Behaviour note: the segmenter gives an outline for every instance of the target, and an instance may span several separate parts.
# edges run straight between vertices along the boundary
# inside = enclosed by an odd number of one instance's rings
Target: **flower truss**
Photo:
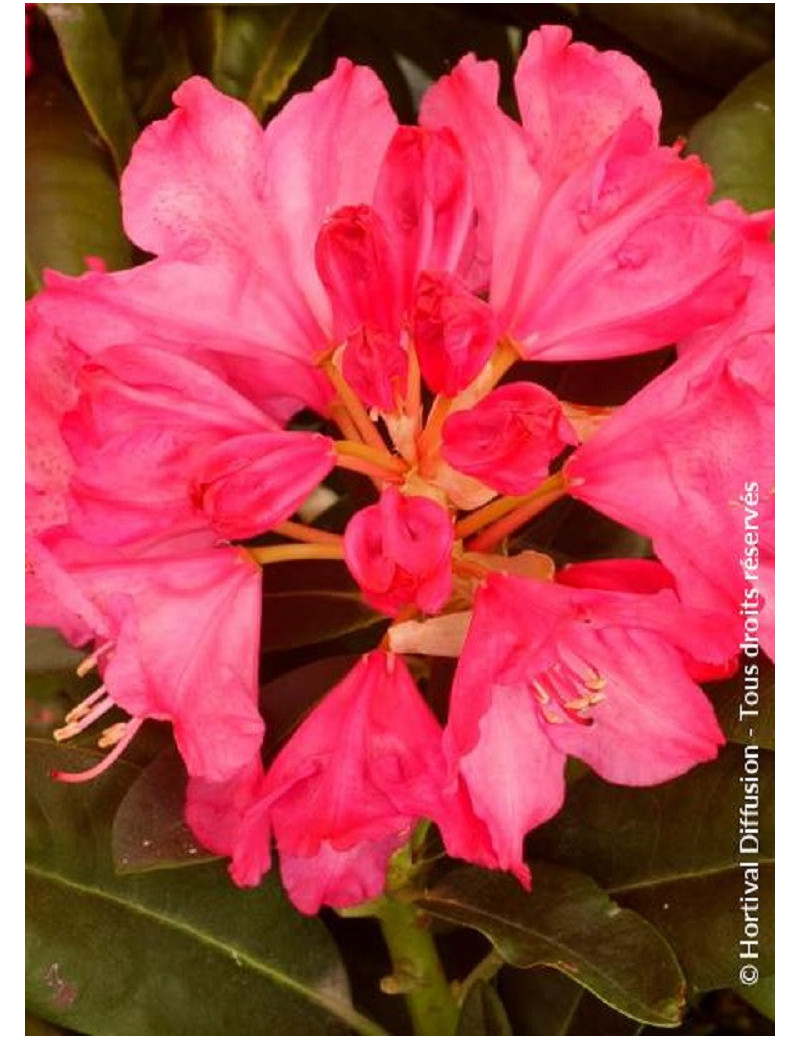
[[[284,885],[301,911],[358,904],[381,893],[389,860],[421,818],[436,822],[448,853],[532,881],[522,855],[523,836],[560,810],[567,756],[578,757],[612,784],[657,785],[715,757],[724,739],[700,683],[736,669],[744,615],[756,618],[762,645],[772,653],[772,215],[747,215],[731,203],[709,204],[712,182],[704,164],[658,142],[660,104],[645,74],[630,58],[577,43],[559,26],[531,34],[514,79],[521,123],[499,109],[497,67],[469,56],[427,92],[417,126],[399,126],[375,74],[344,60],[312,92],[294,97],[264,131],[246,107],[196,77],[179,87],[172,114],[143,132],[121,183],[126,233],[153,260],[112,274],[98,261],[77,279],[53,273],[28,310],[28,618],[90,648],[83,670],[98,669],[98,691],[71,712],[55,738],[76,736],[116,705],[130,717],[103,730],[104,763],[62,781],[88,780],[120,755],[145,719],[169,720],[189,775],[186,818],[207,848],[231,857],[231,876],[240,885],[257,885],[277,848]],[[391,620],[383,639],[323,698],[271,761],[263,762],[258,680],[262,572],[292,559],[341,559],[369,605]],[[509,555],[507,537],[566,495],[651,538],[655,559],[604,559],[561,567],[537,551]],[[516,362],[587,361],[645,352],[675,344],[678,359],[618,410],[581,407],[514,373]],[[336,466],[358,472],[374,485],[374,502],[354,514],[340,536],[291,518]],[[444,727],[415,683],[406,655],[458,658]],[[314,409],[326,434],[290,428],[300,409]],[[759,515],[759,535],[743,550],[747,516]]]

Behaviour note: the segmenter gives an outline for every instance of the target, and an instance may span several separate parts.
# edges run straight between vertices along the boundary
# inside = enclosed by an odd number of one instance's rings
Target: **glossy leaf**
[[[97,755],[32,741],[28,750],[27,900],[28,904],[27,994],[31,1011],[51,1021],[95,1035],[320,1035],[380,1031],[351,1008],[343,965],[330,937],[321,922],[300,916],[288,903],[274,874],[258,890],[236,890],[221,863],[208,864],[186,872],[175,871],[119,877],[113,871],[111,857],[111,817],[136,771],[123,762],[90,784],[66,787],[49,779],[51,768],[84,768]]]
[[[741,984],[735,987],[737,993],[761,1014],[773,1021],[775,1020],[775,976],[761,976],[754,985],[748,986]]]
[[[698,768],[678,780],[653,788],[612,787],[592,775],[571,787],[564,808],[557,818],[534,833],[529,843],[532,853],[576,869],[587,870],[616,899],[648,919],[662,932],[674,949],[692,987],[701,991],[735,985],[739,977],[739,941],[743,936],[743,917],[739,900],[746,893],[741,860],[760,862],[760,970],[768,974],[773,970],[774,763],[772,753],[763,749],[759,756],[760,826],[760,854],[739,854],[739,813],[743,803],[744,747],[729,744],[716,762]]]
[[[775,732],[775,665],[762,653],[755,662],[744,661],[736,675],[722,682],[707,685],[706,689],[713,702],[721,728],[729,740],[741,744],[756,744],[760,747],[774,750]],[[745,685],[744,664],[751,666],[754,662],[758,665],[758,699],[750,707],[745,700]],[[753,711],[757,714],[744,714]]]
[[[661,3],[597,4],[580,4],[581,12],[617,32],[649,54],[658,56],[692,80],[726,89],[769,57],[773,51],[774,15],[769,4]]]
[[[335,563],[326,566],[315,561],[280,564],[271,567],[265,577],[262,623],[261,652],[301,647],[329,640],[365,629],[380,622],[384,618],[365,603],[343,564]]]
[[[533,884],[529,894],[509,875],[469,867],[457,868],[423,896],[420,905],[436,917],[479,930],[490,939],[505,960],[516,967],[551,966],[576,981],[622,1013],[652,1025],[675,1026],[681,1021],[685,983],[674,954],[660,934],[639,915],[620,908],[586,875],[547,863],[532,864]]]
[[[620,1014],[594,997],[570,978],[551,969],[538,968],[527,971],[505,968],[498,981],[500,994],[513,1024],[515,1035],[545,1036],[574,1035],[582,1036],[595,1035],[619,1036],[640,1034],[644,1028],[641,1023]]]
[[[86,655],[83,651],[76,649],[68,644],[56,629],[26,626],[25,633],[25,669],[27,673],[43,673],[61,670],[74,670]]]
[[[688,150],[701,156],[712,168],[715,180],[715,198],[733,198],[749,211],[773,208],[775,200],[774,154],[775,150],[775,105],[774,62],[770,62],[746,78],[722,103],[718,108],[696,124],[689,135]]]
[[[110,269],[130,266],[132,248],[123,233],[117,183],[110,169],[105,149],[95,137],[90,123],[79,102],[56,80],[38,76],[26,89],[26,199],[26,266],[37,287],[41,282],[42,270],[47,267],[71,274],[82,273],[87,256],[101,257]]]
[[[208,861],[217,858],[202,848],[185,821],[184,812],[187,775],[179,754],[173,746],[169,746],[146,766],[124,795],[114,816],[111,836],[114,865],[118,873],[133,873],[181,866]]]
[[[96,3],[74,3],[64,4],[46,3],[39,5],[45,12],[57,37],[68,72],[95,127],[111,151],[117,169],[120,173],[128,161],[137,131],[125,85],[118,46],[110,30],[103,9]]]
[[[468,991],[463,1001],[456,1030],[456,1035],[471,1035],[484,1036],[513,1035],[502,1001],[491,984],[483,980],[478,980]]]
[[[212,60],[212,79],[222,91],[245,101],[259,118],[263,117],[268,107],[282,97],[292,77],[304,59],[315,36],[324,22],[330,7],[326,4],[263,4],[251,5],[216,6],[212,11],[214,34],[214,52]]]
[[[275,752],[313,708],[344,676],[357,662],[359,658],[357,654],[343,654],[318,660],[286,672],[260,688],[260,709],[267,725],[266,753]]]

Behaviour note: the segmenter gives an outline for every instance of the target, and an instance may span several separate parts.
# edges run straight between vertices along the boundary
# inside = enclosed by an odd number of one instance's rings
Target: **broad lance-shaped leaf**
[[[534,833],[528,843],[532,854],[589,872],[616,899],[648,919],[663,933],[674,949],[691,985],[699,992],[731,986],[739,981],[739,941],[745,938],[742,897],[756,897],[759,928],[759,972],[768,975],[774,971],[774,761],[771,752],[732,744],[724,748],[717,760],[667,784],[651,788],[615,787],[589,775],[571,787],[560,815]],[[740,813],[747,803],[750,823],[756,820],[742,777],[757,776],[759,849],[756,853],[749,837],[740,852]],[[745,759],[759,763],[756,775],[745,770]],[[745,875],[745,863],[757,864]]]
[[[455,1035],[497,1036],[513,1034],[503,1003],[491,984],[483,980],[478,980],[469,990],[463,1000]]]
[[[769,62],[746,78],[718,107],[694,126],[688,138],[688,151],[697,154],[711,166],[714,175],[716,199],[733,198],[747,210],[756,211],[773,207],[775,202],[775,69],[774,62]]]
[[[102,7],[95,3],[74,3],[64,4],[46,3],[38,5],[44,10],[57,36],[67,70],[97,130],[110,149],[118,172],[122,171],[128,160],[137,131],[125,85],[118,46],[110,31]]]
[[[270,568],[264,583],[261,647],[262,653],[306,646],[327,641],[371,627],[387,619],[367,605],[343,564],[337,561],[326,566],[318,561],[298,561],[278,564]]]
[[[729,740],[741,744],[756,744],[760,747],[774,750],[775,730],[775,671],[773,663],[764,654],[760,654],[756,662],[758,666],[758,687],[754,688],[752,675],[748,678],[746,691],[743,661],[735,676],[721,682],[708,684],[706,689],[714,704],[720,726]],[[753,663],[749,658],[746,663],[751,668]]]
[[[672,950],[655,928],[637,914],[620,908],[587,875],[546,863],[532,864],[533,885],[529,894],[509,875],[463,866],[448,874],[418,902],[428,912],[453,923],[477,929],[487,936],[507,962],[517,967],[550,966],[567,975],[625,1015],[653,1025],[675,1026],[680,1023],[684,1002],[685,982]]]
[[[106,151],[93,134],[92,127],[78,100],[57,80],[39,75],[26,89],[26,187],[25,206],[26,228],[26,269],[32,289],[39,288],[43,268],[52,268],[70,274],[79,274],[84,270],[86,256],[100,257],[110,269],[130,266],[132,248],[123,233],[118,188]]]
[[[621,1014],[599,1000],[568,977],[548,968],[521,970],[505,967],[498,978],[498,989],[513,1026],[515,1035],[529,1036],[594,1035],[619,1036],[640,1034],[644,1028],[642,1024]]]
[[[147,765],[126,791],[114,816],[111,835],[113,860],[116,871],[122,874],[186,866],[193,863],[202,863],[218,858],[200,845],[185,821],[186,770],[176,748],[170,744]]]
[[[216,6],[212,9],[214,44],[212,63],[212,77],[215,84],[224,92],[244,100],[260,120],[270,105],[280,99],[306,55],[315,36],[324,22],[331,4],[261,4],[251,5]]]
[[[123,761],[90,784],[62,786],[49,777],[52,769],[77,770],[96,762],[97,754],[33,741],[28,744],[27,905],[27,997],[33,1014],[91,1035],[314,1035],[382,1032],[351,1007],[345,972],[334,943],[321,922],[300,916],[288,903],[274,874],[259,889],[243,891],[233,887],[221,862],[192,869],[121,877],[114,874],[111,861],[111,821],[121,798],[137,771]]]

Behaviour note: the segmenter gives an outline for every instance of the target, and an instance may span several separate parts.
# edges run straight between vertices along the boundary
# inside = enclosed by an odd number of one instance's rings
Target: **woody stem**
[[[392,960],[393,974],[382,985],[386,992],[403,993],[409,1010],[415,1034],[423,1036],[454,1036],[458,1017],[458,1006],[453,992],[446,978],[437,949],[426,918],[414,905],[385,895],[375,906],[374,913],[379,923]]]

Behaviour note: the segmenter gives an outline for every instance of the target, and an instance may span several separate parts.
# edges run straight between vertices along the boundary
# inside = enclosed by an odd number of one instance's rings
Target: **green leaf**
[[[680,1024],[684,1000],[684,980],[673,952],[658,932],[643,918],[616,905],[588,876],[550,864],[538,863],[531,866],[534,880],[530,894],[508,875],[468,867],[456,868],[418,902],[434,916],[481,931],[494,945],[502,957],[515,967],[551,966],[572,978],[621,1013],[652,1025],[673,1026]]]
[[[720,726],[728,739],[740,744],[756,744],[760,747],[774,750],[775,728],[775,671],[773,663],[761,653],[756,661],[745,659],[736,675],[724,681],[707,685],[706,690],[714,704]],[[752,669],[755,664],[758,669],[758,690],[749,689],[745,701],[745,667]],[[752,683],[754,675],[748,676],[748,682]],[[744,713],[756,711],[754,715]],[[757,692],[757,701],[753,696]]]
[[[45,673],[63,670],[73,671],[86,655],[83,651],[75,649],[66,642],[57,630],[43,627],[25,626],[25,673]]]
[[[246,102],[258,118],[262,119],[268,107],[281,98],[306,55],[315,36],[324,22],[330,8],[329,4],[267,4],[263,5],[239,5],[214,8],[214,52],[212,62],[212,80],[221,90]]]
[[[774,62],[770,62],[746,78],[722,103],[718,108],[696,124],[689,135],[688,150],[701,156],[712,168],[715,180],[714,199],[733,198],[747,210],[754,211],[773,208],[775,199],[774,161],[775,141],[775,107]]]
[[[130,266],[132,249],[123,232],[117,183],[110,169],[105,150],[95,136],[79,101],[56,80],[38,76],[26,89],[26,267],[39,285],[43,268],[50,267],[71,274],[82,273],[86,256],[100,256],[111,269]]]
[[[304,561],[277,564],[269,568],[265,578],[261,646],[262,653],[306,646],[356,632],[380,623],[386,618],[366,604],[344,566],[337,563],[326,565],[319,561]]]
[[[580,4],[581,13],[614,30],[649,53],[658,56],[692,80],[727,89],[774,53],[774,15],[771,4],[702,3],[672,3]]]
[[[260,692],[260,709],[267,725],[267,754],[274,752],[326,694],[331,690],[358,661],[359,654],[343,654],[321,659],[288,671],[262,686]]]
[[[478,980],[468,991],[463,1001],[456,1030],[456,1035],[475,1035],[480,1036],[513,1035],[503,1003],[491,984],[483,980]]]
[[[109,29],[103,10],[97,3],[71,3],[67,4],[45,3],[39,5],[45,12],[57,37],[68,72],[97,130],[110,149],[117,169],[120,174],[128,160],[137,131],[125,85],[118,46]]]
[[[28,748],[27,900],[28,906],[27,994],[30,1010],[50,1021],[94,1035],[314,1035],[381,1032],[351,1007],[344,969],[332,940],[320,921],[299,915],[288,903],[274,874],[258,890],[235,889],[221,862],[192,869],[117,877],[111,863],[111,820],[121,798],[137,771],[123,761],[87,785],[60,785],[49,778],[50,769],[84,767],[97,759],[92,753],[30,741]]]
[[[644,1028],[641,1023],[622,1015],[597,999],[570,978],[551,969],[520,970],[505,968],[499,978],[499,990],[514,1027],[515,1035],[543,1036],[576,1035],[580,1036],[595,1035],[619,1036],[640,1034]]]
[[[754,985],[748,986],[741,984],[735,987],[737,993],[761,1014],[773,1021],[775,1020],[775,977],[762,975]]]
[[[25,1018],[25,1036],[40,1035],[76,1035],[71,1031],[62,1029],[35,1016],[26,1013]]]
[[[732,986],[739,980],[739,942],[743,935],[743,916],[739,900],[746,893],[741,860],[760,862],[760,971],[773,972],[774,761],[769,750],[759,752],[760,854],[739,855],[739,811],[743,804],[744,747],[729,744],[717,760],[667,784],[651,788],[628,788],[609,785],[592,775],[571,786],[564,809],[557,818],[534,833],[528,845],[534,854],[588,872],[616,899],[648,919],[662,932],[675,950],[691,985],[701,991]]]
[[[185,822],[184,811],[187,776],[183,763],[176,749],[171,744],[145,767],[126,792],[114,816],[111,839],[115,869],[121,874],[185,866],[191,863],[207,862],[217,857],[202,848]]]

